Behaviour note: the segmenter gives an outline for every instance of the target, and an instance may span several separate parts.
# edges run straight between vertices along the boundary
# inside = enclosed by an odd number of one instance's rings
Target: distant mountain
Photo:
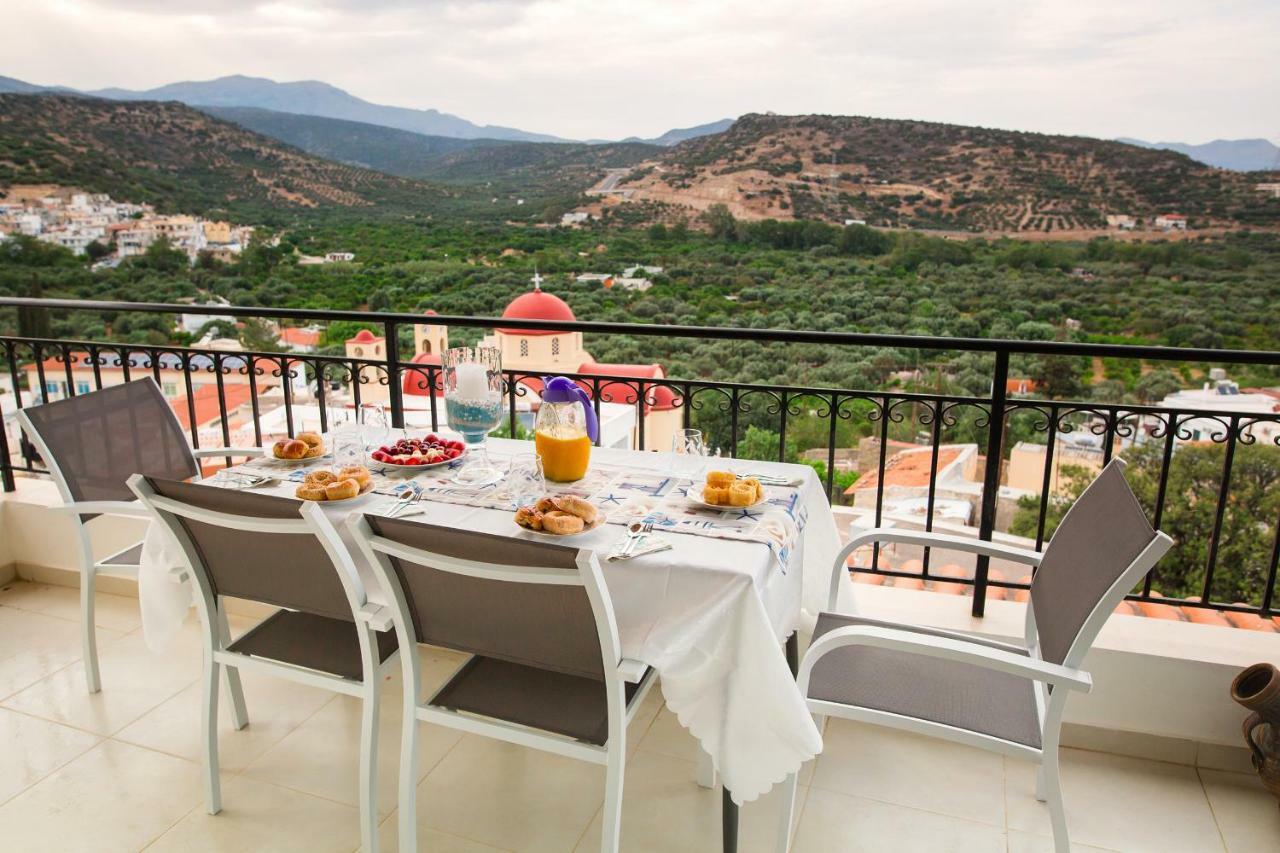
[[[1159,142],[1153,143],[1131,138],[1121,138],[1116,141],[1143,147],[1176,151],[1208,165],[1239,171],[1280,170],[1280,148],[1265,139],[1217,140],[1197,145],[1174,142]]]
[[[667,149],[626,176],[616,187],[635,201],[683,208],[688,216],[722,203],[741,219],[861,219],[872,225],[980,232],[1065,233],[1084,237],[1105,230],[1107,214],[1127,214],[1144,220],[1167,211],[1185,214],[1193,228],[1280,225],[1280,202],[1255,191],[1255,178],[1206,166],[1182,154],[1089,138],[1018,132],[929,122],[850,116],[748,114],[721,133],[693,138]]]
[[[233,75],[206,81],[184,81],[146,90],[111,88],[82,92],[61,87],[40,86],[11,78],[0,77],[0,92],[32,93],[53,91],[68,94],[84,94],[116,100],[178,101],[193,106],[246,107],[364,122],[423,134],[470,139],[479,138],[531,141],[559,141],[557,137],[498,126],[480,126],[456,116],[433,109],[422,110],[374,104],[354,96],[338,88],[319,81],[277,82],[264,78]]]
[[[516,194],[531,202],[576,195],[598,182],[605,169],[631,166],[661,152],[661,147],[640,143],[540,143],[485,139],[473,140],[424,135],[377,125],[252,108],[202,107],[203,111],[323,157],[400,176],[484,188],[488,195]]]
[[[270,224],[342,210],[349,216],[361,211],[373,214],[428,213],[458,208],[459,192],[325,160],[176,102],[120,102],[83,96],[0,94],[0,188],[19,183],[55,183],[105,193],[129,201],[154,203],[160,210],[231,216],[245,222]]]
[[[224,107],[204,106],[197,109],[294,146],[316,156],[404,177],[420,177],[429,171],[433,162],[442,155],[480,144],[508,145],[538,143],[520,143],[426,135],[373,124],[247,107]]]
[[[629,137],[623,142],[640,142],[664,146],[671,146],[690,139],[702,136],[720,133],[732,126],[734,119],[723,119],[721,120],[687,128],[673,129],[657,137],[646,139],[642,139],[635,137]]]

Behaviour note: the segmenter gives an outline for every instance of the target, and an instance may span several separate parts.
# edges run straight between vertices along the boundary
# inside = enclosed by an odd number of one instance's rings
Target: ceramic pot
[[[1273,664],[1259,663],[1244,669],[1234,680],[1231,687],[1231,695],[1234,701],[1251,711],[1243,726],[1243,733],[1251,752],[1252,763],[1265,787],[1280,800],[1280,672]]]

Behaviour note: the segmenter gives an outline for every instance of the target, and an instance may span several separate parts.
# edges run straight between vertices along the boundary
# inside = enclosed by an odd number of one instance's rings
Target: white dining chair
[[[384,590],[402,651],[404,709],[400,771],[399,836],[401,853],[416,851],[417,724],[418,720],[606,766],[606,781],[600,850],[617,851],[619,842],[627,726],[654,680],[654,671],[640,662],[623,658],[611,601],[593,551],[358,513],[347,520],[351,531]],[[470,653],[470,657],[441,688],[423,701],[419,658],[412,651],[419,642]]]
[[[799,667],[798,686],[818,724],[828,716],[891,727],[989,750],[1038,763],[1037,798],[1048,803],[1057,853],[1068,853],[1070,844],[1059,773],[1059,748],[1062,717],[1070,692],[1091,690],[1091,676],[1080,668],[1099,631],[1118,604],[1172,546],[1172,538],[1153,529],[1123,475],[1123,460],[1111,461],[1068,511],[1043,553],[968,538],[896,529],[876,529],[853,538],[837,556],[830,583],[828,608],[835,608],[840,585],[847,582],[846,561],[857,549],[875,543],[896,543],[968,552],[1036,566],[1024,626],[1024,644],[1010,644],[953,632],[826,612],[820,613],[810,646]],[[776,848],[783,853],[789,848],[797,775],[788,776]]]
[[[137,472],[181,481],[200,477],[199,458],[262,455],[262,448],[191,448],[178,420],[154,379],[148,377],[18,411],[16,419],[46,466],[64,503],[52,508],[68,515],[72,520],[80,570],[80,601],[82,632],[82,654],[88,691],[95,694],[101,689],[94,614],[96,577],[101,574],[136,577],[142,553],[142,540],[101,559],[95,558],[87,523],[98,515],[148,518],[147,510],[135,502],[126,481]],[[238,694],[238,686],[231,686],[233,696]]]
[[[388,608],[370,604],[349,551],[318,504],[256,493],[135,475],[128,484],[140,501],[169,534],[183,556],[176,580],[189,580],[194,585],[196,606],[202,623],[203,675],[202,733],[207,811],[215,815],[222,809],[219,773],[217,720],[219,669],[249,670],[354,697],[361,700],[359,798],[362,850],[377,853],[376,769],[380,686],[385,674],[393,666],[398,647]],[[259,602],[281,608],[233,642],[229,634],[224,600],[229,598]]]

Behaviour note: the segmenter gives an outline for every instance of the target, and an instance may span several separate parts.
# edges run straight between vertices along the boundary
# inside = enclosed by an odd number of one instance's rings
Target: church
[[[481,344],[499,349],[504,370],[575,374],[660,381],[666,374],[661,364],[622,364],[597,362],[584,347],[582,332],[498,328],[482,339]],[[412,365],[441,365],[441,353],[449,347],[447,326],[429,322],[414,326],[414,352],[402,376],[402,393],[407,424],[416,425],[422,418],[413,416],[430,410],[427,372],[414,372]],[[601,383],[599,390],[601,409],[602,445],[639,447],[637,393],[635,387],[617,383]],[[643,410],[645,450],[669,450],[674,433],[683,426],[679,397],[669,386],[646,387]],[[532,290],[513,299],[504,310],[501,318],[571,323],[577,319],[565,300],[541,289],[542,278],[535,273]],[[386,359],[386,340],[364,329],[346,342],[346,355],[357,358]],[[542,381],[539,376],[519,379],[528,392],[517,400],[518,413],[528,428],[538,407]],[[378,383],[378,369],[365,366],[366,380],[361,386],[362,399],[387,399],[386,387]],[[594,391],[587,380],[579,383],[590,396]],[[444,406],[437,407],[443,426]],[[437,382],[436,396],[444,396]],[[423,315],[429,318],[436,312],[429,310]]]

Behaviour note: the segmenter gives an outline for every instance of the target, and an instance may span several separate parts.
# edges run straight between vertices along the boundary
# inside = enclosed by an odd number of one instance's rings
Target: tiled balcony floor
[[[250,675],[244,676],[251,725],[240,733],[221,726],[224,811],[215,818],[204,814],[197,749],[199,650],[192,623],[169,656],[153,657],[142,644],[136,599],[100,595],[98,613],[103,692],[87,696],[78,659],[77,592],[19,582],[0,592],[0,846],[7,850],[108,851],[354,851],[359,844],[355,803],[358,703],[313,689]],[[795,851],[1051,851],[1047,811],[1033,799],[1034,773],[1031,766],[956,745],[835,721],[826,732],[826,752],[803,774]],[[599,767],[425,726],[419,808],[421,850],[480,853],[497,850],[597,850],[604,775]],[[1280,811],[1251,776],[1067,749],[1063,774],[1071,826],[1079,850],[1156,851],[1274,851],[1280,848]],[[622,847],[634,851],[718,851],[720,794],[694,785],[696,748],[654,691],[630,730]],[[393,850],[399,683],[391,679],[383,705],[380,806],[384,849]],[[742,809],[742,851],[772,850],[778,801],[773,795]],[[428,675],[442,680],[457,661],[450,653],[423,649]]]

